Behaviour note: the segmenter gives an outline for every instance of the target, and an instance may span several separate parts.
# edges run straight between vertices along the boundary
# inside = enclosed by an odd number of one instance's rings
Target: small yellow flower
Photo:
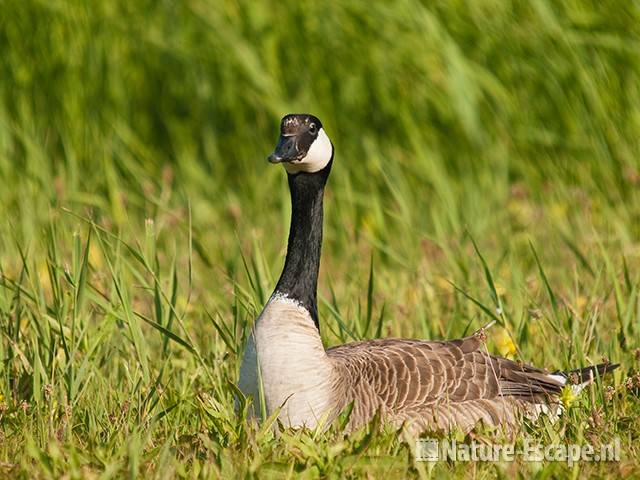
[[[570,408],[571,404],[578,398],[573,389],[571,385],[567,385],[563,387],[560,397],[560,399],[565,408]]]
[[[540,323],[541,322],[531,322],[528,328],[528,331],[531,338],[535,338],[540,337],[544,338],[544,334],[541,328]]]
[[[504,297],[506,293],[506,288],[502,285],[499,283],[494,284],[497,295],[500,297]]]
[[[506,357],[511,357],[517,352],[517,348],[507,330],[503,328],[499,329],[494,337],[494,341],[497,349],[501,356]]]
[[[0,402],[3,402],[4,400],[4,395],[0,393]]]
[[[43,262],[37,265],[37,272],[41,287],[46,294],[51,294],[51,290],[52,291],[50,282],[49,271],[45,262]]]
[[[99,247],[96,243],[91,243],[89,249],[89,261],[91,265],[98,269],[102,269],[104,263],[102,253]]]
[[[584,296],[581,295],[576,298],[576,306],[578,310],[582,310],[587,304],[588,303],[588,299]]]
[[[455,289],[451,283],[450,283],[446,277],[441,276],[437,276],[435,279],[435,284],[438,288],[440,290],[448,293],[452,293],[456,290]]]
[[[564,220],[566,216],[568,208],[565,203],[556,203],[551,204],[550,211],[550,215],[552,219],[559,220]]]

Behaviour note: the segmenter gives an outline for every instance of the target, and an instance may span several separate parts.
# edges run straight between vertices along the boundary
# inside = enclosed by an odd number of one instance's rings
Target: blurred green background
[[[30,459],[50,458],[52,477],[70,468],[126,468],[134,477],[149,458],[147,440],[175,448],[184,429],[209,431],[209,451],[245,467],[248,445],[219,440],[234,428],[231,386],[237,367],[236,348],[271,289],[282,265],[290,204],[283,171],[265,162],[277,139],[279,118],[289,112],[310,112],[320,117],[337,150],[327,192],[324,253],[320,282],[322,333],[327,344],[380,334],[438,338],[459,335],[490,320],[450,282],[489,308],[503,307],[502,321],[523,359],[550,368],[565,368],[611,356],[633,370],[640,326],[638,298],[640,249],[640,5],[634,1],[534,0],[331,2],[1,0],[0,5],[0,249],[1,389],[6,407],[17,417],[0,421],[13,446],[0,449],[13,470],[30,471],[18,453],[28,444]],[[119,430],[103,435],[100,425],[122,402],[142,397],[124,423],[140,435],[121,452],[115,445],[131,437]],[[207,409],[192,396],[205,389],[215,389],[215,408],[228,423],[213,427],[193,412]],[[46,449],[64,416],[62,446],[89,451],[77,464]],[[165,460],[171,472],[198,462],[198,448]],[[152,433],[141,427],[140,419],[175,404]],[[86,445],[103,436],[115,439],[113,449],[99,455]],[[493,282],[489,282],[471,237],[486,260]],[[290,462],[290,454],[275,447],[268,455]]]
[[[640,118],[638,7],[634,2],[410,2],[251,2],[31,2],[5,0],[2,6],[1,55],[0,152],[3,187],[0,200],[27,239],[47,220],[50,206],[91,207],[119,224],[153,212],[159,207],[147,193],[159,193],[168,174],[179,198],[166,199],[170,205],[192,202],[197,225],[237,228],[224,213],[236,206],[243,225],[264,226],[259,217],[279,207],[282,176],[263,162],[276,138],[278,118],[291,111],[311,111],[322,119],[337,148],[336,168],[331,183],[336,193],[346,189],[354,195],[331,202],[345,214],[328,217],[335,235],[357,233],[368,220],[373,233],[403,253],[416,239],[391,238],[389,223],[407,222],[421,234],[456,232],[467,225],[512,235],[514,223],[506,217],[514,184],[532,198],[570,206],[566,220],[568,231],[588,206],[619,233],[638,234],[637,197]]]

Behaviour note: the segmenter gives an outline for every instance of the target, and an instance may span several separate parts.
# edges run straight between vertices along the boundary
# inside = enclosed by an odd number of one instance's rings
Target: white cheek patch
[[[330,140],[322,127],[315,140],[311,145],[305,157],[298,161],[282,163],[288,173],[297,173],[301,172],[314,173],[324,169],[331,159],[333,148]]]

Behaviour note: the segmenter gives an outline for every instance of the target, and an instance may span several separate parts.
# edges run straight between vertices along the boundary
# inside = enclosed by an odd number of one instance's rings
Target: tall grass
[[[637,379],[640,326],[640,11],[636,2],[544,1],[245,2],[241,1],[129,2],[5,0],[0,3],[0,457],[0,476],[93,478],[199,476],[370,476],[509,475],[516,469],[541,476],[636,473],[638,425]],[[305,111],[319,115],[337,149],[327,194],[320,299],[321,328],[326,345],[380,335],[439,339],[463,335],[497,318],[490,350],[556,370],[598,362],[605,356],[624,365],[614,379],[615,395],[599,384],[558,425],[527,429],[520,438],[603,442],[616,435],[622,439],[623,459],[619,464],[438,465],[432,468],[414,461],[410,445],[385,432],[365,431],[347,440],[335,432],[274,432],[247,422],[233,408],[234,388],[244,337],[277,279],[283,258],[290,204],[283,171],[266,164],[282,114]]]

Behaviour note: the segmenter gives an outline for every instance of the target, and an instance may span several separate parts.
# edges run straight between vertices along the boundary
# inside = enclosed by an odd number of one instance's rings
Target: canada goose
[[[275,150],[267,159],[272,163],[282,163],[287,173],[292,203],[292,214],[286,258],[281,276],[270,299],[257,319],[247,343],[241,368],[239,387],[244,394],[253,397],[255,406],[262,392],[268,416],[280,409],[278,417],[284,426],[312,428],[330,422],[348,405],[353,404],[346,430],[351,431],[369,422],[377,412],[389,423],[407,428],[410,433],[458,428],[468,433],[480,420],[490,426],[514,427],[523,415],[535,419],[540,412],[557,413],[560,409],[559,394],[571,376],[576,390],[598,376],[614,369],[617,365],[604,364],[563,374],[551,374],[541,369],[488,354],[483,346],[484,330],[466,338],[449,341],[429,341],[402,339],[378,339],[345,344],[325,350],[319,332],[316,294],[322,237],[323,211],[323,191],[333,163],[334,148],[319,119],[310,114],[288,114],[281,120],[279,139]]]

